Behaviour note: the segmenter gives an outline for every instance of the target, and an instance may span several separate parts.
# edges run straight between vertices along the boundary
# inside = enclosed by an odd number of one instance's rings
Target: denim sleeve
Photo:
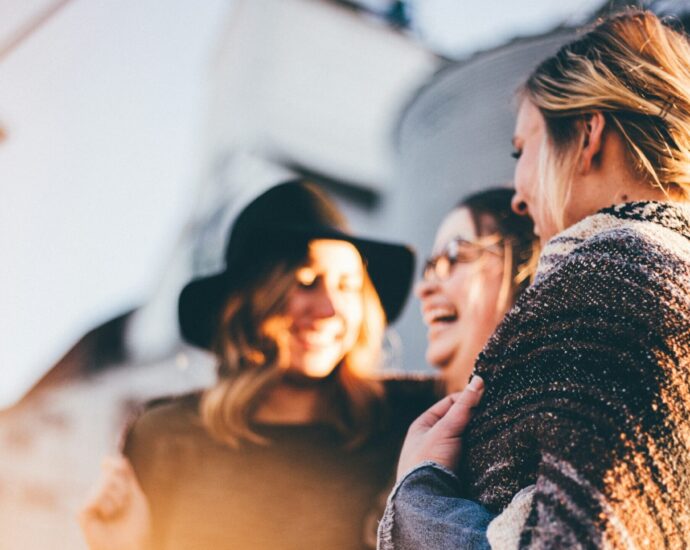
[[[382,520],[379,525],[378,536],[378,550],[410,550],[422,548],[426,550],[445,550],[449,548],[460,548],[470,550],[482,550],[490,548],[486,533],[488,524],[495,517],[478,503],[460,498],[459,494],[460,484],[455,474],[442,466],[433,462],[424,462],[406,474],[396,485],[389,496]]]

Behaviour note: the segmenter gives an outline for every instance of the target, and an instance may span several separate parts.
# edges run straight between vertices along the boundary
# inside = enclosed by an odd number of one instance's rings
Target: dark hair
[[[506,280],[509,285],[508,292],[511,305],[520,293],[529,286],[534,274],[539,254],[539,247],[538,240],[534,234],[532,221],[528,216],[518,215],[511,209],[511,203],[515,190],[508,188],[493,188],[470,195],[459,202],[455,208],[465,208],[469,211],[477,237],[498,235],[502,238],[506,259]]]

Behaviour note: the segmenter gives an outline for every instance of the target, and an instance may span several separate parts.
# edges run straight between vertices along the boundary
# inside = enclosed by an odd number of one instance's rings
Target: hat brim
[[[330,239],[346,241],[354,245],[362,257],[371,280],[379,296],[388,323],[392,323],[400,316],[409,295],[413,279],[415,263],[415,255],[411,248],[404,245],[360,238],[329,227],[317,228],[297,225],[283,226],[279,227],[281,236],[288,234],[307,240],[322,239]],[[201,348],[211,349],[216,333],[221,308],[236,285],[231,266],[218,274],[193,280],[184,287],[178,300],[178,312],[181,334],[186,341]],[[270,225],[265,229],[270,233]]]

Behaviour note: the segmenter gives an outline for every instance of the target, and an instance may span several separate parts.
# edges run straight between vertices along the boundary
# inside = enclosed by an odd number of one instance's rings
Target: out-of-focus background
[[[149,397],[187,391],[213,382],[211,358],[181,343],[176,323],[176,296],[189,277],[218,270],[227,229],[237,211],[267,186],[293,175],[306,175],[329,191],[346,211],[357,233],[411,243],[422,258],[429,251],[439,219],[465,194],[492,185],[510,185],[514,88],[536,63],[573,35],[574,28],[626,3],[597,0],[468,1],[450,0],[203,0],[0,0],[0,445],[0,549],[83,549],[74,516],[97,472],[100,456],[117,448],[117,436],[130,410]],[[425,333],[414,298],[386,340],[385,370],[424,370]],[[684,1],[657,1],[644,4],[663,14],[687,15]]]

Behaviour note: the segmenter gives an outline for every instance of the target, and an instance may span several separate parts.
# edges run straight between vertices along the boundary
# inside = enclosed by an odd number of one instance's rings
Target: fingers
[[[478,376],[474,376],[468,386],[462,392],[453,395],[453,403],[446,413],[435,425],[435,429],[447,436],[452,437],[460,436],[464,431],[472,416],[473,410],[479,403],[483,394],[484,388],[484,381]]]
[[[443,418],[447,415],[452,408],[456,408],[456,413],[464,409],[472,409],[478,405],[483,394],[484,388],[484,383],[481,377],[475,375],[465,389],[460,392],[450,394],[443,399],[436,403],[415,420],[411,426],[417,428],[428,429],[434,426]]]
[[[123,512],[128,505],[133,491],[138,487],[130,463],[123,457],[108,457],[103,460],[101,478],[94,491],[88,499],[81,514],[91,517],[95,517],[105,520],[113,519]]]
[[[419,428],[428,429],[435,425],[448,411],[454,403],[454,401],[457,397],[457,394],[450,394],[430,407],[411,424],[410,429]]]
[[[473,410],[480,402],[484,389],[483,379],[475,375],[470,383],[462,392],[451,394],[431,407],[411,425],[402,447],[397,470],[398,480],[414,467],[426,461],[432,461],[452,469],[455,467],[461,455],[462,439],[463,432],[471,418]]]

